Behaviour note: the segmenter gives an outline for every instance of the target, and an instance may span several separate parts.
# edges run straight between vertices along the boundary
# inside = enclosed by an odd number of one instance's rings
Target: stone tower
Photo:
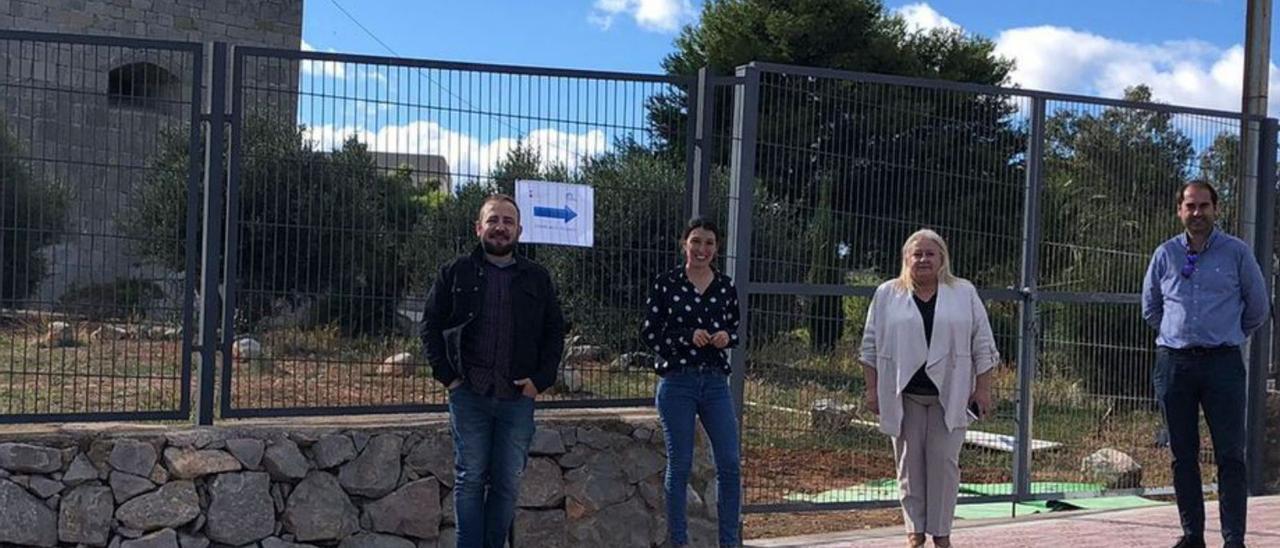
[[[0,39],[0,114],[23,149],[34,178],[55,182],[69,190],[68,232],[57,243],[41,249],[48,272],[24,306],[44,309],[59,308],[68,293],[109,286],[121,280],[140,280],[164,293],[171,312],[182,286],[182,278],[171,270],[138,259],[135,246],[119,229],[120,217],[129,214],[130,195],[148,175],[148,162],[160,152],[166,133],[189,127],[195,55],[183,51],[111,45],[93,45]],[[295,49],[300,48],[303,0],[0,0],[0,29],[97,35],[205,43],[223,41],[231,44]],[[247,82],[279,90],[290,97],[298,90],[297,71],[282,70],[274,73],[249,75]],[[170,245],[182,246],[181,236],[173,236]]]

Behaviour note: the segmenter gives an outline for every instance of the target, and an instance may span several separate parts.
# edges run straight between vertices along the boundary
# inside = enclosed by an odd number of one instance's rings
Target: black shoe
[[[1172,548],[1206,548],[1206,545],[1202,536],[1184,535]]]
[[[1224,548],[1245,548],[1245,544],[1242,542],[1229,542],[1224,544]]]

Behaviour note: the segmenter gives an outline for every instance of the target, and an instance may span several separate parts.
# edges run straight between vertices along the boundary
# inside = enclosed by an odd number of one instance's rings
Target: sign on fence
[[[544,181],[518,180],[516,184],[516,199],[522,213],[522,242],[592,247],[594,242],[594,189],[586,185]]]

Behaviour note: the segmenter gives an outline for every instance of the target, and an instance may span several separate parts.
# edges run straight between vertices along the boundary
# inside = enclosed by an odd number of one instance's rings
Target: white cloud
[[[952,30],[961,30],[961,26],[939,13],[928,4],[922,2],[903,6],[895,10],[896,14],[903,18],[910,30],[914,32],[927,31],[938,28]]]
[[[388,82],[388,78],[384,72],[388,69],[376,66],[366,66],[363,72],[364,76],[385,84]]]
[[[596,0],[587,20],[603,30],[609,30],[619,15],[630,15],[639,27],[653,32],[673,32],[695,17],[695,12],[689,0]]]
[[[1127,87],[1144,84],[1150,87],[1156,100],[1179,105],[1233,111],[1240,110],[1243,72],[1243,46],[1224,47],[1197,40],[1170,41],[1159,43],[1129,42],[1061,26],[1043,25],[1006,29],[995,36],[996,54],[1015,60],[1012,81],[1023,88],[1119,98]],[[923,1],[904,6],[895,10],[913,31],[941,28],[958,29],[963,28]],[[1280,111],[1280,70],[1273,63],[1270,68],[1270,112]]]
[[[301,67],[302,74],[314,74],[318,73],[328,77],[341,79],[346,77],[345,64],[329,61],[301,60]],[[310,44],[303,40],[301,44],[301,51],[317,51]],[[335,50],[331,49],[328,51],[332,52]]]
[[[1239,45],[1223,48],[1201,41],[1173,41],[1156,44],[1126,42],[1063,27],[1039,26],[1005,30],[996,39],[996,53],[1016,60],[1013,81],[1027,88],[1100,95],[1110,97],[1122,96],[1124,89],[1137,84],[1148,84],[1157,100],[1173,104],[1236,111],[1240,109],[1243,68],[1243,48]],[[1274,64],[1270,66],[1271,96],[1275,97],[1277,69]],[[1272,100],[1270,106],[1273,111],[1280,102]]]
[[[521,139],[503,137],[484,142],[465,134],[449,130],[435,122],[418,120],[402,125],[386,126],[375,132],[358,126],[343,126],[323,125],[307,128],[305,136],[323,150],[337,148],[348,138],[353,137],[378,152],[439,155],[445,158],[455,181],[460,183],[475,177],[484,177],[521,142],[538,153],[545,168],[557,163],[574,171],[579,168],[584,158],[595,156],[607,151],[607,141],[604,133],[599,129],[577,134],[546,128],[531,131]]]

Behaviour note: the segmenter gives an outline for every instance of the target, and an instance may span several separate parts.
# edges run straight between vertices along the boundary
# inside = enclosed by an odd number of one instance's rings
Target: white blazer
[[[876,369],[881,431],[898,438],[902,419],[902,391],[922,364],[926,364],[926,374],[938,388],[946,425],[949,430],[967,427],[970,421],[965,410],[974,388],[977,376],[993,368],[1000,361],[986,309],[973,285],[966,280],[958,279],[951,284],[938,284],[934,320],[930,344],[926,342],[922,318],[910,292],[897,287],[895,279],[878,286],[868,311],[860,352],[860,361]]]

